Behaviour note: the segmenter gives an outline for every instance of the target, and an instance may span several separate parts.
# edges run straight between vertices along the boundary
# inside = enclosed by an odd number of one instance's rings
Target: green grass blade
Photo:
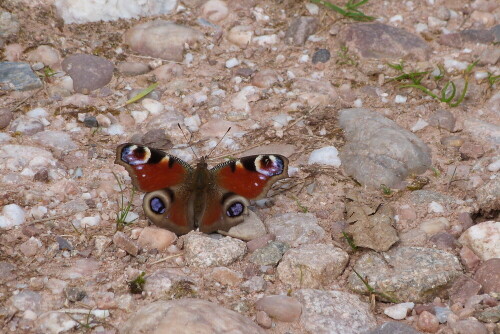
[[[130,99],[126,101],[124,105],[127,105],[135,102],[139,100],[147,95],[155,89],[158,85],[158,83],[153,83],[145,89],[140,92],[136,95]]]

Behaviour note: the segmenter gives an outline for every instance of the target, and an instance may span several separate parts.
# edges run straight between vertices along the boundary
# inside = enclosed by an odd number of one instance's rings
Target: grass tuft
[[[343,8],[335,5],[329,2],[321,0],[310,0],[311,2],[322,5],[332,10],[333,10],[347,18],[354,19],[352,20],[358,21],[367,22],[375,20],[376,18],[372,16],[369,16],[360,11],[358,8],[368,2],[368,0],[361,0],[357,2],[354,0],[348,0],[348,1]]]

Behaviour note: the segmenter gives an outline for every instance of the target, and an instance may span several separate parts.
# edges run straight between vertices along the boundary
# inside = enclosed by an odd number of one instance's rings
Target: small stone
[[[239,273],[233,270],[223,267],[215,267],[210,274],[209,277],[213,280],[223,285],[232,286],[237,286],[241,283],[242,279],[242,275]]]
[[[114,236],[113,237],[113,243],[119,248],[124,250],[129,254],[133,256],[137,256],[139,251],[139,247],[136,242],[135,242],[122,232],[116,232]]]
[[[80,301],[87,296],[87,293],[83,290],[79,288],[75,287],[66,287],[64,290],[65,295],[67,299],[71,302],[75,302]]]
[[[14,295],[10,298],[12,302],[12,306],[16,308],[17,310],[22,311],[30,310],[35,312],[39,312],[42,300],[42,296],[38,293],[30,290],[26,289]]]
[[[73,141],[68,133],[61,131],[53,131],[48,130],[37,133],[32,138],[41,145],[46,147],[65,152],[76,150],[78,147]]]
[[[0,111],[0,129],[4,129],[5,128],[9,125],[13,118],[13,112],[9,109],[5,108],[1,108]]]
[[[477,282],[481,284],[483,289],[484,293],[491,293],[500,292],[500,258],[491,258],[480,265],[475,274],[474,278]]]
[[[143,63],[137,62],[122,62],[117,65],[117,67],[118,71],[125,76],[135,76],[144,74],[149,72],[151,70],[150,69],[149,65]]]
[[[285,44],[304,45],[308,37],[316,32],[319,24],[317,18],[311,17],[302,16],[294,19],[291,23],[285,35]]]
[[[202,16],[212,22],[217,22],[221,21],[227,17],[229,13],[229,10],[226,2],[219,0],[209,0],[202,5]]]
[[[152,129],[144,134],[141,139],[140,143],[146,146],[152,147],[165,150],[172,148],[173,145],[171,140],[167,137],[165,133],[165,129]]]
[[[266,229],[264,224],[260,218],[252,211],[250,209],[249,214],[245,219],[244,222],[230,228],[228,234],[236,238],[243,240],[252,240],[262,236],[266,234]]]
[[[16,62],[0,62],[0,89],[5,90],[18,90],[23,91],[32,90],[42,87],[42,82],[38,77],[33,71],[28,63]]]
[[[79,325],[77,321],[73,320],[68,314],[60,312],[54,311],[50,311],[41,314],[37,321],[37,326],[38,330],[42,333],[62,333],[70,330],[75,327]]]
[[[412,310],[415,305],[414,303],[410,302],[406,303],[402,303],[391,306],[388,307],[384,309],[384,314],[385,314],[391,318],[396,320],[400,320],[405,319],[408,314]]]
[[[450,224],[449,220],[443,217],[439,217],[437,218],[433,218],[425,221],[420,224],[420,229],[429,235],[433,235],[445,230],[450,226]]]
[[[229,30],[226,37],[228,41],[242,48],[246,48],[252,40],[254,33],[252,26],[246,25],[236,25]]]
[[[154,99],[150,98],[143,98],[141,101],[142,106],[151,114],[153,115],[157,115],[163,112],[165,108],[165,106],[160,102]]]
[[[25,135],[33,135],[44,130],[45,126],[41,120],[25,116],[20,116],[13,121],[10,126],[10,131],[15,133],[19,133]]]
[[[461,147],[460,147],[459,151],[463,160],[476,159],[477,159],[483,156],[485,152],[482,145],[475,144],[469,141],[465,141]]]
[[[471,249],[465,246],[460,250],[460,255],[462,262],[465,266],[468,271],[473,271],[479,264],[481,260],[480,259]]]
[[[232,58],[228,60],[225,63],[226,68],[232,68],[239,65],[240,63],[238,59],[236,58]]]
[[[91,216],[82,218],[80,222],[80,226],[84,228],[87,227],[97,226],[100,223],[101,219],[100,215],[95,215],[97,216]]]
[[[439,249],[447,250],[445,249],[454,249],[458,247],[458,244],[454,236],[449,233],[445,232],[438,232],[430,237],[428,241]]]
[[[475,319],[467,319],[465,320],[461,320],[449,325],[452,329],[454,334],[488,334],[488,331],[484,325]]]
[[[264,297],[257,301],[255,305],[256,309],[266,312],[270,317],[275,319],[279,321],[288,322],[293,322],[298,320],[301,314],[302,310],[302,306],[300,302],[295,298],[282,295],[275,295],[273,296],[268,296]]]
[[[61,236],[57,236],[56,239],[57,242],[59,247],[59,250],[69,250],[69,251],[73,250],[73,247],[69,241],[62,237]]]
[[[466,230],[459,239],[461,244],[467,246],[483,261],[494,258],[500,258],[500,241],[500,222],[488,221],[473,226]]]
[[[269,88],[273,86],[274,84],[278,82],[278,77],[276,71],[271,69],[265,69],[267,70],[262,70],[257,72],[252,79],[252,84],[260,88]]]
[[[24,224],[26,216],[24,211],[19,205],[15,204],[9,204],[4,206],[2,210],[2,214],[0,217],[0,228],[8,228],[19,225]]]
[[[492,172],[498,172],[500,169],[500,159],[496,159],[498,160],[494,161],[487,166],[487,169]]]
[[[174,233],[167,230],[155,227],[149,226],[144,228],[141,232],[137,241],[138,245],[142,248],[155,249],[162,251],[166,249],[176,241],[177,237]]]
[[[146,281],[144,287],[144,291],[149,295],[151,295],[156,298],[162,297],[171,292],[177,294],[187,296],[192,296],[193,293],[192,284],[188,277],[183,274],[181,270],[170,268],[165,269],[160,269],[154,272],[150,275],[146,277]],[[133,280],[136,277],[132,277]],[[177,291],[171,291],[173,290],[179,290]]]
[[[450,112],[446,110],[443,109],[439,109],[439,110],[432,114],[430,118],[429,119],[429,124],[438,128],[446,129],[447,131],[452,132],[454,131],[456,121],[454,115]]]
[[[423,311],[418,318],[417,325],[418,328],[426,332],[432,333],[436,333],[438,331],[439,327],[439,322],[436,316],[426,311]]]
[[[49,173],[48,169],[44,168],[36,172],[34,176],[33,175],[33,180],[37,182],[42,182],[46,183],[50,181]]]
[[[99,127],[99,124],[96,118],[97,117],[91,116],[86,116],[84,119],[84,125],[89,128],[95,128]]]
[[[292,247],[296,247],[303,244],[311,243],[315,243],[322,239],[327,233],[318,225],[316,217],[310,213],[286,213],[274,216],[264,221],[265,224],[269,233],[276,235],[276,240],[287,244]]]
[[[363,334],[422,334],[422,333],[407,325],[403,323],[399,322],[386,322],[381,325]]]
[[[262,248],[267,245],[270,241],[274,241],[277,237],[273,234],[266,234],[251,240],[247,242],[247,247],[249,252],[251,253],[257,250],[258,249]]]
[[[284,243],[276,241],[271,241],[265,246],[254,251],[251,255],[249,259],[250,262],[260,265],[265,265],[276,266],[282,258],[283,254],[288,250],[289,246]]]
[[[66,57],[62,63],[63,70],[72,78],[74,90],[78,93],[87,94],[108,84],[112,80],[114,66],[113,63],[106,59],[97,56],[86,54],[77,54]]]
[[[264,278],[263,278],[259,276],[254,276],[249,279],[241,284],[240,287],[242,291],[249,293],[256,293],[265,291],[267,284]]]
[[[322,148],[314,150],[310,155],[308,162],[308,164],[319,164],[336,167],[340,167],[341,162],[338,156],[338,150],[333,146],[327,146]]]
[[[262,311],[258,311],[256,314],[256,322],[262,327],[266,329],[270,329],[272,326],[272,319],[268,316],[266,312]]]
[[[318,49],[313,55],[312,59],[312,63],[314,64],[321,63],[325,63],[329,61],[331,57],[331,55],[328,49]]]
[[[212,238],[200,232],[189,232],[184,238],[185,259],[190,266],[192,266],[204,268],[214,266],[226,266],[243,257],[246,252],[246,245],[243,241],[229,237],[217,239]]]
[[[40,240],[34,237],[32,237],[23,243],[19,246],[19,250],[23,253],[24,256],[28,257],[32,257],[37,254],[42,246],[42,244]]]
[[[454,303],[460,303],[464,305],[470,297],[477,295],[480,291],[482,287],[480,283],[464,275],[454,282],[449,292],[450,296],[450,300]]]

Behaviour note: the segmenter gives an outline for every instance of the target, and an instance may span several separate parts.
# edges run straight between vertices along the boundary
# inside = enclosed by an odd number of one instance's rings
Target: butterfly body
[[[259,155],[244,157],[240,159],[227,161],[209,169],[205,157],[201,158],[194,168],[187,163],[176,157],[162,151],[138,145],[128,143],[120,145],[117,149],[117,156],[115,162],[125,167],[131,176],[133,184],[140,190],[146,192],[143,202],[143,208],[146,215],[155,225],[168,229],[177,234],[184,234],[198,228],[201,232],[210,233],[219,230],[227,230],[243,221],[248,214],[249,200],[264,197],[272,184],[278,180],[288,176],[288,159],[280,155]]]

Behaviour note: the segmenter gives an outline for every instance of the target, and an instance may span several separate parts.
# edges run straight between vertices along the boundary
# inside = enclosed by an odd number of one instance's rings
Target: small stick
[[[172,258],[173,258],[183,255],[183,253],[178,253],[180,254],[175,254],[164,258],[151,263],[149,264],[152,265],[157,264],[163,262],[164,262]]]
[[[54,220],[70,216],[76,213],[73,213],[75,212],[71,213],[70,213],[59,215],[54,216],[50,217],[43,218],[30,222],[30,224],[32,224]]]

